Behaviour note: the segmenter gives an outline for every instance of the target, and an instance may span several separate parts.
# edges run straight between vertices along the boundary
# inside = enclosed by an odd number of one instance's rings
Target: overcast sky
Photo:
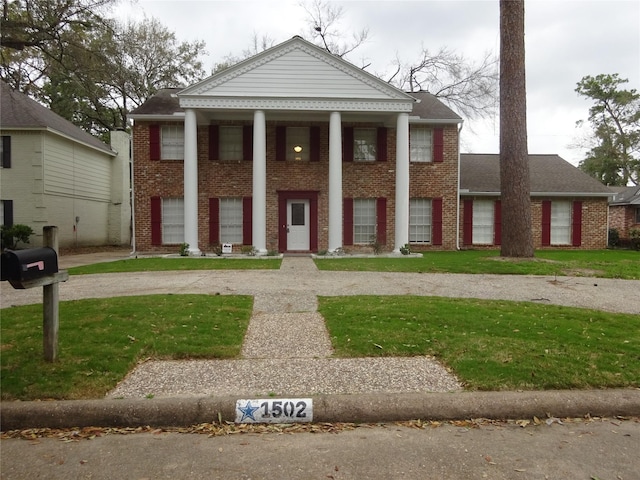
[[[575,126],[576,120],[586,120],[591,103],[575,94],[576,83],[585,76],[616,73],[630,81],[626,87],[640,90],[640,0],[526,0],[525,5],[525,23],[529,153],[556,153],[576,165],[583,158],[584,150],[570,147],[583,135]],[[384,73],[397,55],[406,62],[418,57],[423,46],[434,52],[445,46],[476,61],[487,51],[499,54],[499,0],[397,0],[375,1],[349,0],[334,3],[343,7],[341,31],[348,32],[369,28],[369,40],[347,58],[357,66],[370,62],[369,73]],[[198,0],[138,0],[134,3],[121,3],[117,10],[119,19],[139,20],[146,16],[156,18],[184,41],[204,40],[208,53],[205,64],[207,71],[229,54],[237,56],[250,47],[255,33],[260,38],[266,36],[278,43],[307,32],[306,13],[297,0]],[[462,152],[497,153],[499,141],[498,117],[491,121],[464,121]]]

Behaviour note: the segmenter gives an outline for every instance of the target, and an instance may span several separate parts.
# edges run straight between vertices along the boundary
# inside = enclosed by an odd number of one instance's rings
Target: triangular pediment
[[[295,37],[283,43],[239,63],[180,92],[181,106],[184,99],[208,98],[261,99],[338,100],[352,101],[357,100],[380,102],[400,102],[410,107],[415,100],[405,93],[348,62],[326,51],[299,37]]]

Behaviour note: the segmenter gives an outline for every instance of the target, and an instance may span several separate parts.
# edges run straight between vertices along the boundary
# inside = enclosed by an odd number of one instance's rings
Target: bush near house
[[[6,248],[11,249],[17,249],[17,245],[20,241],[25,244],[29,244],[30,237],[34,232],[32,228],[26,225],[20,224],[16,224],[12,226],[1,225],[1,237],[2,249]]]

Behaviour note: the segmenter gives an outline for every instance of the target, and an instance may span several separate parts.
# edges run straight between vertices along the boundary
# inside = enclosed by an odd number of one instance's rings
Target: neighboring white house
[[[34,230],[29,246],[36,247],[42,245],[42,226],[57,225],[60,247],[130,244],[131,234],[130,173],[130,140],[127,132],[111,132],[111,147],[102,142],[23,94],[14,91],[1,81],[0,125],[2,164],[0,171],[0,220],[3,225],[26,224]]]

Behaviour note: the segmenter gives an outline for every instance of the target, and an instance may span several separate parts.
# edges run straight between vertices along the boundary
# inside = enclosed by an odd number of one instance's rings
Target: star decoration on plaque
[[[254,416],[254,412],[260,408],[258,407],[254,407],[252,406],[250,401],[247,401],[246,405],[243,407],[239,407],[238,409],[242,414],[240,421],[241,422],[248,418],[249,418],[254,421],[256,421],[255,417]]]

